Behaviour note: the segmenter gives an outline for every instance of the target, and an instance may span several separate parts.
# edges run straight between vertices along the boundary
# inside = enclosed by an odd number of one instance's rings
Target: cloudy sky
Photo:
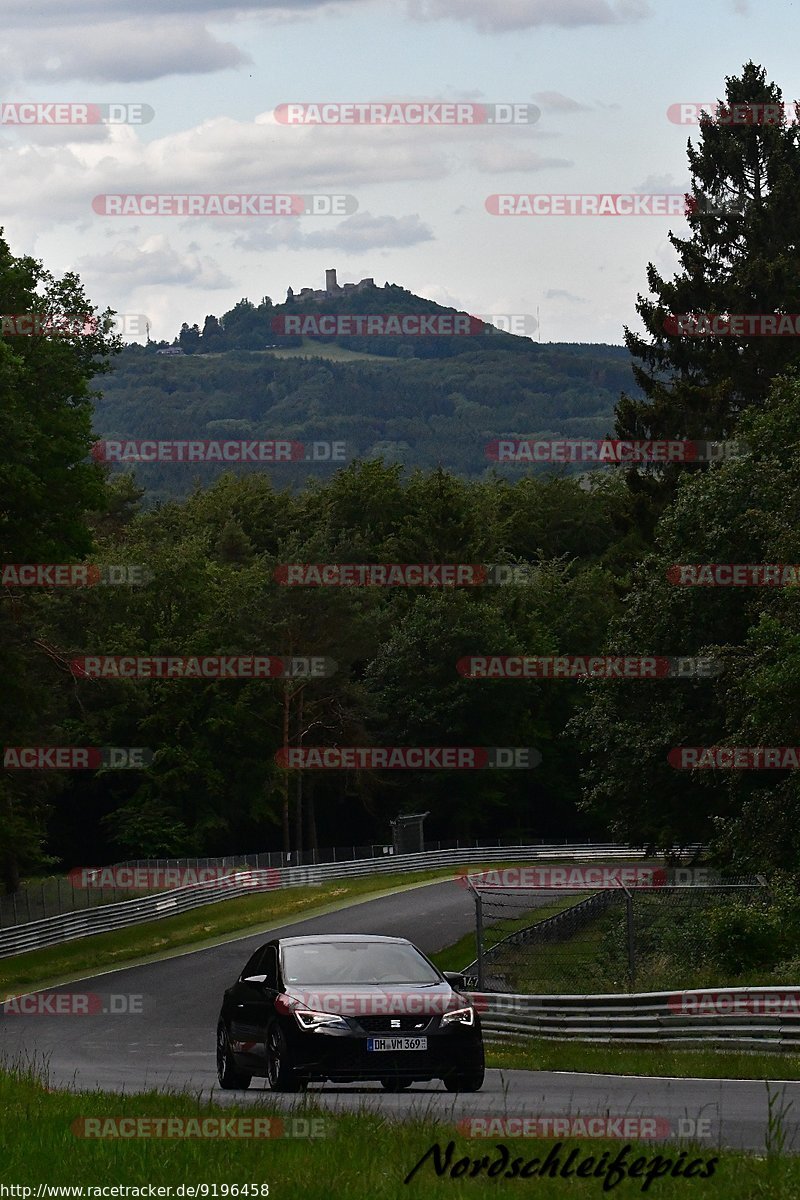
[[[687,228],[680,217],[495,216],[486,211],[486,197],[499,193],[674,193],[687,188],[686,143],[698,127],[670,122],[666,109],[679,102],[710,102],[724,94],[724,80],[752,57],[790,100],[800,96],[800,7],[782,0],[651,0],[186,0],[25,0],[24,5],[0,0],[0,98],[4,107],[26,102],[148,106],[154,115],[146,124],[0,126],[1,221],[13,252],[34,254],[57,274],[76,269],[95,305],[150,317],[153,338],[174,338],[181,324],[224,312],[243,296],[283,301],[287,287],[322,286],[326,267],[337,267],[339,283],[371,276],[476,314],[537,314],[542,341],[621,342],[624,323],[636,326],[635,301],[649,260],[670,274],[676,262],[666,232]],[[541,114],[533,124],[346,126],[286,125],[273,115],[281,103],[421,101],[533,104]],[[283,193],[355,196],[358,210],[348,216],[106,216],[92,208],[98,194]]]

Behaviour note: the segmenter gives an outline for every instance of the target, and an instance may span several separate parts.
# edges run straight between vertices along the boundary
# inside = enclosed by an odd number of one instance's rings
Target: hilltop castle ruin
[[[327,269],[325,273],[325,290],[317,290],[305,287],[296,295],[290,287],[287,292],[287,301],[291,298],[311,300],[322,300],[338,295],[364,291],[375,286],[374,279],[370,277],[362,279],[359,283],[338,285],[336,269]]]

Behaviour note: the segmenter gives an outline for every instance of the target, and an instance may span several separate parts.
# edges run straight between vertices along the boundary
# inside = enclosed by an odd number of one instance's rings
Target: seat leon
[[[225,992],[217,1028],[217,1071],[223,1089],[247,1088],[253,1077],[264,1077],[274,1091],[299,1091],[311,1081],[379,1081],[387,1091],[399,1091],[416,1081],[440,1080],[454,1093],[479,1091],[484,1079],[484,1051],[479,1017],[469,999],[459,992],[464,980],[459,974],[440,972],[420,950],[403,938],[367,935],[329,935],[278,938],[263,945],[249,960],[236,983]]]

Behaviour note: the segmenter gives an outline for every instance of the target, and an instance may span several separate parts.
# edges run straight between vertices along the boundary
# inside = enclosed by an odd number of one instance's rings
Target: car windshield
[[[286,985],[352,984],[405,984],[428,985],[440,982],[440,977],[434,969],[411,944],[371,942],[333,942],[307,943],[282,947],[283,974]]]

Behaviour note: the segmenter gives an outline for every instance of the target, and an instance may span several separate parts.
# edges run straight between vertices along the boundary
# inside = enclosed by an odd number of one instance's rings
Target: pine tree
[[[726,96],[715,115],[701,118],[699,147],[687,146],[694,201],[688,216],[690,237],[668,236],[681,262],[681,271],[669,282],[650,263],[646,271],[651,297],[638,296],[636,307],[649,336],[642,336],[625,327],[625,344],[634,358],[633,374],[644,395],[643,401],[623,394],[617,406],[616,433],[621,438],[727,439],[733,434],[738,416],[746,407],[763,404],[772,378],[800,360],[800,337],[689,336],[676,332],[675,318],[685,314],[800,314],[800,209],[796,197],[800,178],[800,125],[787,121],[780,88],[766,81],[764,69],[749,61],[740,76],[726,78]],[[632,490],[647,498],[650,522],[674,492],[678,475],[688,467],[678,464],[662,470],[631,470],[628,479]]]

